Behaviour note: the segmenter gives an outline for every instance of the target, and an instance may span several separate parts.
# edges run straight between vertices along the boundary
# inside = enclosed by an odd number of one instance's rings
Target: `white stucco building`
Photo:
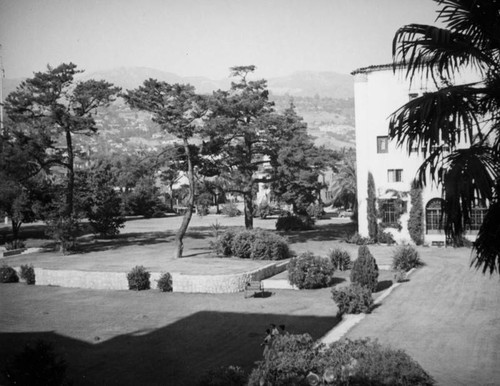
[[[409,154],[406,148],[396,147],[395,142],[388,139],[388,131],[390,115],[411,99],[435,89],[433,83],[415,77],[412,84],[404,77],[404,71],[393,72],[392,65],[381,65],[358,69],[352,72],[354,79],[357,172],[358,222],[358,233],[368,238],[367,202],[368,190],[368,173],[372,173],[374,180],[377,199],[383,199],[384,206],[379,221],[386,223],[398,223],[399,226],[386,228],[399,243],[412,241],[408,232],[408,222],[411,204],[409,195],[411,184],[423,159],[423,154],[415,149]],[[425,244],[440,244],[446,242],[441,223],[441,191],[438,187],[429,185],[422,192],[424,213],[423,218],[424,236]],[[466,236],[473,240],[484,215],[484,209],[477,209],[470,230]],[[395,218],[394,207],[390,206],[397,200],[403,201],[403,213],[399,218]]]

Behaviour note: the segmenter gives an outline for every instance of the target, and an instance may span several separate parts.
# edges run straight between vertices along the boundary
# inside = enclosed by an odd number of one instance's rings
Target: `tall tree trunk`
[[[74,154],[73,150],[71,133],[69,129],[70,128],[66,128],[66,138],[68,158],[67,165],[67,182],[66,203],[66,207],[64,213],[66,217],[70,217],[73,213],[74,201],[74,178],[75,180],[74,171]]]
[[[245,225],[246,229],[253,229],[253,196],[251,190],[250,192],[246,192],[244,195],[244,205]]]
[[[176,247],[175,252],[175,258],[181,258],[183,251],[183,238],[185,235],[191,219],[194,207],[195,189],[194,171],[193,168],[190,152],[188,141],[184,138],[184,148],[186,155],[188,166],[188,170],[189,190],[188,197],[187,210],[184,215],[182,223],[176,235],[175,242]]]

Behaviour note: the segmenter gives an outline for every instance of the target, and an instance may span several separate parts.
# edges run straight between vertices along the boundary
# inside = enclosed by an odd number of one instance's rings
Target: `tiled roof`
[[[354,75],[362,73],[366,73],[376,71],[393,69],[394,67],[399,68],[404,67],[404,64],[400,63],[395,63],[397,64],[389,63],[391,64],[372,65],[367,67],[363,67],[355,70],[350,75]]]

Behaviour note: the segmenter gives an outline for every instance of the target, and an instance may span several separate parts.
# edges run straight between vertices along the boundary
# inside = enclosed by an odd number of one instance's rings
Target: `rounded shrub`
[[[350,314],[369,313],[373,305],[373,301],[371,292],[368,288],[364,287],[357,283],[354,283],[349,286],[337,289],[335,288],[332,289],[332,296],[333,300],[337,305],[339,315]]]
[[[17,273],[15,269],[5,264],[0,267],[0,283],[15,283],[19,282],[19,278]]]
[[[436,384],[433,379],[421,366],[402,350],[397,350],[383,346],[376,341],[365,339],[352,340],[344,339],[333,343],[328,346],[314,342],[308,333],[301,335],[281,335],[274,338],[270,349],[264,357],[252,371],[249,377],[248,385],[255,386],[264,384],[273,386],[323,384],[348,385],[385,385],[430,386]]]
[[[352,265],[350,254],[346,251],[340,248],[335,248],[330,251],[329,256],[330,259],[335,270],[345,271],[350,269]]]
[[[281,231],[293,231],[310,230],[314,228],[314,220],[308,216],[299,216],[288,214],[287,215],[279,217],[276,222],[276,230]]]
[[[150,273],[146,270],[144,266],[135,266],[127,275],[129,289],[138,291],[142,290],[146,290],[150,289]]]
[[[21,265],[20,270],[20,277],[24,280],[25,280],[28,285],[34,285],[35,283],[35,273],[34,268],[32,264],[28,265]]]
[[[252,245],[255,240],[256,234],[255,236],[255,231],[249,230],[243,230],[243,231],[236,233],[233,238],[232,243],[232,251],[234,256],[241,258],[250,258],[252,251]]]
[[[409,245],[404,245],[397,247],[393,255],[392,262],[392,269],[396,271],[402,271],[407,272],[413,268],[417,268],[423,265],[423,263],[420,259],[417,250],[413,246]]]
[[[212,248],[216,254],[216,255],[221,256],[231,256],[233,253],[233,240],[236,233],[231,230],[227,230],[222,234],[218,237],[214,243],[212,243]]]
[[[210,370],[204,375],[198,384],[200,386],[241,386],[247,384],[247,379],[248,375],[241,367],[237,366],[223,366],[218,368]]]
[[[290,252],[288,244],[285,238],[270,232],[260,231],[255,234],[255,238],[251,247],[251,259],[258,260],[282,260],[290,257]]]
[[[306,289],[323,288],[329,286],[333,278],[333,275],[335,270],[330,260],[330,259],[313,255],[311,252],[306,252],[291,259],[288,268],[288,277],[291,284],[296,286],[300,289]]]
[[[166,292],[172,292],[173,288],[172,283],[172,278],[171,274],[167,272],[161,275],[159,280],[157,282],[157,288],[161,290],[159,291]]]
[[[380,243],[391,245],[395,244],[395,242],[394,238],[391,233],[385,231],[379,227],[378,229],[377,240]]]
[[[230,217],[234,217],[242,215],[241,214],[241,209],[240,211],[235,203],[228,203],[224,205],[223,205],[221,209],[221,213],[226,216]]]
[[[366,245],[361,245],[358,250],[358,258],[354,261],[351,272],[350,277],[351,283],[358,283],[363,286],[367,287],[372,292],[376,291],[377,286],[378,282],[378,277],[379,273],[377,264],[374,258],[369,249]]]

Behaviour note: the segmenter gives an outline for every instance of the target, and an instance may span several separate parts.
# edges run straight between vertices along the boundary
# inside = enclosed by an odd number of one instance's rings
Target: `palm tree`
[[[430,174],[432,181],[439,183],[443,188],[445,223],[445,232],[456,244],[460,243],[466,225],[470,220],[471,211],[475,204],[488,203],[489,207],[474,244],[475,256],[471,264],[484,272],[500,272],[500,52],[500,0],[434,0],[440,5],[437,20],[443,22],[444,28],[417,24],[411,24],[398,29],[393,40],[393,54],[394,70],[404,71],[405,76],[412,81],[417,74],[435,83],[438,91],[426,93],[404,105],[391,116],[389,134],[400,145],[406,145],[409,150],[415,147],[424,148],[425,159],[417,174],[416,180],[422,186],[426,184],[426,175]],[[480,80],[472,83],[461,83],[455,80],[469,70],[478,74]]]
[[[339,167],[338,172],[334,177],[331,184],[332,201],[340,201],[346,207],[352,207],[355,213],[357,206],[357,195],[356,172],[356,165],[354,156],[350,155],[346,155],[342,162],[341,166]]]

